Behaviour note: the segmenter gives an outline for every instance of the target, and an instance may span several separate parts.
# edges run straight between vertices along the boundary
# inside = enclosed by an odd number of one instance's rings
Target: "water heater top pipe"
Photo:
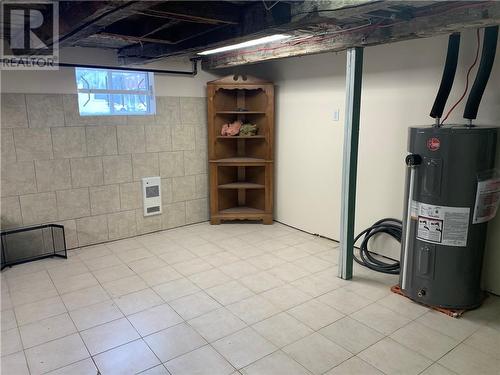
[[[440,86],[430,114],[431,117],[437,119],[441,118],[445,105],[450,93],[453,83],[457,67],[460,42],[460,33],[452,33],[449,37],[447,54],[443,73]]]
[[[490,75],[495,57],[499,26],[486,27],[484,33],[482,54],[480,63],[473,86],[472,87],[466,104],[463,117],[467,119],[471,120],[476,118],[480,102]]]

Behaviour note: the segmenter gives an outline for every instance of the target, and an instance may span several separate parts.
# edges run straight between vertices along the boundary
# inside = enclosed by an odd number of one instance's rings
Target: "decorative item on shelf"
[[[237,108],[237,111],[240,112],[247,112],[248,110],[244,108]]]
[[[239,134],[241,126],[242,126],[242,122],[238,120],[235,121],[231,123],[225,124],[222,126],[221,133],[222,136],[236,136]]]
[[[241,126],[239,133],[240,136],[255,136],[257,133],[257,126],[256,124],[246,123]]]

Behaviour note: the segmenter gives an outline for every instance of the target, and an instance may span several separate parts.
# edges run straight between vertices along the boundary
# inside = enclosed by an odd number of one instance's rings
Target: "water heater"
[[[495,156],[497,140],[497,127],[475,127],[471,121],[476,118],[478,107],[493,65],[498,35],[498,26],[485,28],[482,56],[474,84],[471,89],[464,111],[465,124],[449,126],[440,119],[453,82],[457,64],[460,34],[450,36],[446,61],[441,84],[430,115],[437,120],[432,127],[409,127],[405,205],[402,238],[400,285],[403,293],[416,301],[432,306],[453,309],[467,309],[476,307],[481,303],[482,295],[480,286],[487,227],[487,222],[495,216],[500,196],[500,179],[495,168]],[[455,108],[459,101],[451,108],[446,117]],[[479,29],[477,33],[479,51]]]
[[[494,171],[497,128],[471,127],[461,125],[444,127],[414,127],[409,129],[409,138],[407,163],[409,167],[407,175],[405,217],[403,223],[402,258],[400,278],[400,285],[404,293],[410,298],[429,305],[450,308],[471,308],[479,305],[481,300],[480,281],[488,220],[495,214],[498,185],[498,179]]]

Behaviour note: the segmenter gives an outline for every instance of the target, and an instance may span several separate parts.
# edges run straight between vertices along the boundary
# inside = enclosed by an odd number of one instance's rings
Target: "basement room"
[[[101,1],[5,0],[0,3],[1,227],[0,374],[7,375],[500,375],[500,112],[500,1],[297,0],[207,1]]]

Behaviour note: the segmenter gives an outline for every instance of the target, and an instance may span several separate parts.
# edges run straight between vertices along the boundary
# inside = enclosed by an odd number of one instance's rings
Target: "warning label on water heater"
[[[473,219],[473,224],[486,222],[494,218],[496,215],[500,201],[500,178],[490,178],[492,179],[483,180],[478,182]]]
[[[425,242],[436,243],[447,246],[454,246],[465,247],[467,243],[468,229],[470,212],[470,208],[457,207],[439,206],[413,201],[411,209],[411,216],[417,220],[417,238]]]

